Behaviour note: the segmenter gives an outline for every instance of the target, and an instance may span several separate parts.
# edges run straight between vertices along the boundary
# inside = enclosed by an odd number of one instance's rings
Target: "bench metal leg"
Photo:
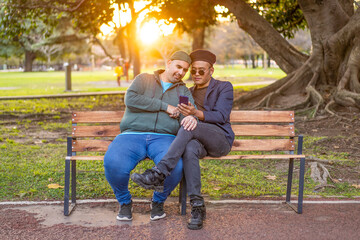
[[[67,216],[70,214],[69,211],[69,194],[70,176],[70,160],[66,159],[65,162],[65,178],[64,195],[64,215]]]
[[[72,138],[68,136],[67,141],[67,156],[65,162],[65,174],[64,195],[64,214],[65,216],[69,216],[71,212],[74,208],[76,203],[76,163],[75,161],[71,162],[70,158],[72,155]],[[71,199],[72,203],[69,207],[70,192],[69,194],[70,188],[70,161],[71,163]]]
[[[303,194],[304,184],[305,166],[305,158],[301,158],[300,161],[300,165],[299,182],[299,186],[298,205],[298,209],[297,213],[301,214],[302,212]],[[301,135],[299,135],[298,140],[298,154],[302,154],[303,142],[303,136]]]
[[[186,203],[187,197],[186,180],[184,176],[183,177],[180,183],[179,196],[179,202],[181,205],[181,215],[186,215]]]
[[[304,183],[305,167],[305,158],[301,158],[300,161],[299,185],[298,202],[297,208],[291,204],[291,187],[292,183],[293,169],[294,159],[290,159],[289,164],[288,178],[287,189],[286,198],[286,202],[293,210],[299,214],[303,213],[302,212],[303,198]],[[299,134],[298,141],[298,145],[297,152],[299,155],[302,154],[303,140],[303,136]]]
[[[289,161],[288,178],[287,187],[286,198],[286,202],[289,203],[290,203],[291,199],[291,193],[292,183],[293,169],[294,163],[294,159],[290,159]]]
[[[76,161],[74,160],[72,161],[71,162],[71,200],[72,204],[76,204]]]
[[[300,168],[299,183],[299,187],[298,204],[298,213],[301,214],[302,212],[303,196],[304,184],[305,166],[305,158],[301,158],[300,161]]]

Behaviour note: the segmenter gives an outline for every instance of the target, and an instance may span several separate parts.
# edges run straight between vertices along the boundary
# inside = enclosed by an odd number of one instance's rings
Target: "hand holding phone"
[[[187,96],[180,95],[179,98],[179,104],[183,104],[182,103],[186,105],[188,105],[189,99]]]

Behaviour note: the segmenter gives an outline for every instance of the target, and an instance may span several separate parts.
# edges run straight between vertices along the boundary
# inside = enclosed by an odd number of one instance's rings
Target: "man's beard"
[[[171,79],[170,77],[169,80],[171,83],[176,83],[181,81],[182,77],[180,75],[174,76],[176,75],[172,75]]]

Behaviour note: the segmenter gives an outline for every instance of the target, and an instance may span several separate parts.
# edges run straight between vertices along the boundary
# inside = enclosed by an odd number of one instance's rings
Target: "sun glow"
[[[139,37],[143,43],[148,45],[152,44],[158,40],[161,36],[165,36],[170,35],[173,31],[175,27],[175,24],[165,24],[165,23],[161,21],[157,23],[155,20],[151,20],[151,21],[144,23],[139,30]]]
[[[138,37],[143,43],[147,45],[152,44],[157,41],[160,37],[170,35],[173,31],[176,25],[177,24],[167,24],[163,21],[156,22],[155,20],[144,22],[145,17],[149,10],[144,10],[139,16],[137,20],[137,24],[138,30],[137,29]],[[121,5],[120,10],[117,4],[113,6],[114,8],[114,14],[112,22],[110,22],[101,26],[100,29],[104,37],[109,35],[114,34],[114,29],[124,26],[131,21],[131,12],[127,3]],[[137,1],[134,6],[136,11],[138,11],[147,5],[147,1]]]

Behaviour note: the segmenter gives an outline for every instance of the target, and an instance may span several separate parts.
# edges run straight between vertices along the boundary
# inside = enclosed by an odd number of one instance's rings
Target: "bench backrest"
[[[294,111],[232,111],[230,118],[233,130],[237,138],[233,143],[232,151],[294,151],[295,147],[294,136],[295,138],[294,117]],[[72,152],[105,152],[114,137],[120,133],[120,128],[119,124],[125,111],[89,111],[87,112],[73,112],[72,115]]]

